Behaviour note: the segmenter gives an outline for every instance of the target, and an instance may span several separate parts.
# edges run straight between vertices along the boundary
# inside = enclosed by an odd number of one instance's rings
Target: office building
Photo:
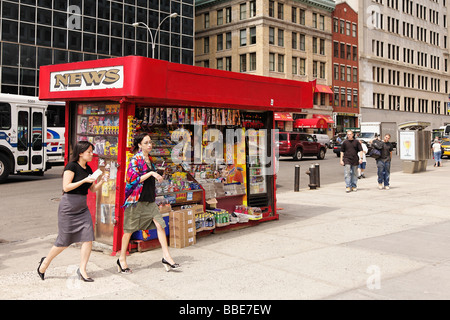
[[[5,93],[38,96],[38,86],[39,66],[46,65],[132,55],[152,56],[152,38],[144,25],[133,27],[134,22],[144,22],[151,30],[156,44],[155,51],[155,58],[185,64],[194,64],[194,0],[165,1],[161,0],[100,0],[96,1],[80,0],[25,0],[17,1],[1,0],[0,33],[0,92]],[[160,31],[155,38],[155,34],[161,21],[173,13],[177,13],[177,17],[167,19],[161,24]]]

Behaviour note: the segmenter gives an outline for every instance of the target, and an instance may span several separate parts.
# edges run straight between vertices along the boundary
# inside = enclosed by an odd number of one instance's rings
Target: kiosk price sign
[[[151,156],[158,169],[164,170],[165,181],[157,186],[157,201],[163,215],[189,206],[195,209],[197,229],[211,234],[220,228],[224,230],[239,226],[249,226],[265,221],[279,219],[276,206],[276,182],[274,112],[296,112],[312,107],[315,82],[304,82],[243,74],[173,63],[137,56],[124,57],[46,66],[40,67],[40,100],[66,101],[66,140],[65,147],[66,163],[76,141],[84,140],[93,142],[95,158],[90,164],[93,170],[110,171],[110,178],[96,194],[88,193],[88,203],[95,226],[96,241],[111,245],[113,254],[120,250],[123,227],[123,209],[126,169],[131,153],[130,143],[136,133],[147,132],[154,143]],[[149,233],[145,240],[137,240],[130,245],[141,249],[159,246]],[[221,217],[229,217],[216,226],[201,227],[200,222],[220,213]],[[227,146],[218,143],[227,141]]]

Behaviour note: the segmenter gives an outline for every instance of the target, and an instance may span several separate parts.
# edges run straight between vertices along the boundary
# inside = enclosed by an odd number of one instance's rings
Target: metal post
[[[317,187],[320,187],[320,166],[317,162],[315,165],[316,171],[316,181]]]
[[[295,165],[295,175],[294,186],[294,190],[295,192],[299,192],[300,180],[300,167],[299,165]]]
[[[307,185],[311,188],[309,189],[316,189],[317,187],[317,183],[316,179],[317,177],[316,170],[317,172],[315,165],[313,164],[311,164],[308,171],[305,173],[308,174],[310,178],[310,183]]]

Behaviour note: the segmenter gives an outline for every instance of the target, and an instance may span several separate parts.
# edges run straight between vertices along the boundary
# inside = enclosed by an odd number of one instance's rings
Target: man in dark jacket
[[[390,174],[390,168],[392,156],[393,146],[389,141],[391,137],[390,134],[385,134],[383,141],[383,145],[381,150],[381,156],[376,160],[377,166],[378,183],[378,187],[381,191],[383,188],[383,182],[384,184],[384,189],[389,190]]]
[[[346,192],[355,191],[357,190],[357,174],[358,164],[362,163],[363,154],[363,150],[361,144],[354,137],[353,131],[349,130],[347,132],[347,139],[342,143],[340,155],[340,163],[344,168],[344,176],[346,187]]]

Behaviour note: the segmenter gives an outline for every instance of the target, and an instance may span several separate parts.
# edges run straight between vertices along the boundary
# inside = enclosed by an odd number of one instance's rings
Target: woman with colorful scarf
[[[146,133],[138,134],[134,139],[134,152],[139,151],[133,156],[127,169],[125,195],[124,212],[124,233],[122,239],[121,253],[117,263],[118,272],[125,273],[132,273],[126,262],[126,252],[132,233],[139,230],[157,229],[157,235],[163,251],[163,255],[162,262],[167,271],[173,269],[180,268],[179,264],[175,263],[169,253],[166,235],[164,229],[166,226],[158,207],[155,202],[156,192],[155,181],[162,182],[164,178],[157,173],[155,166],[149,159],[149,154],[152,149],[152,142],[150,136]]]

